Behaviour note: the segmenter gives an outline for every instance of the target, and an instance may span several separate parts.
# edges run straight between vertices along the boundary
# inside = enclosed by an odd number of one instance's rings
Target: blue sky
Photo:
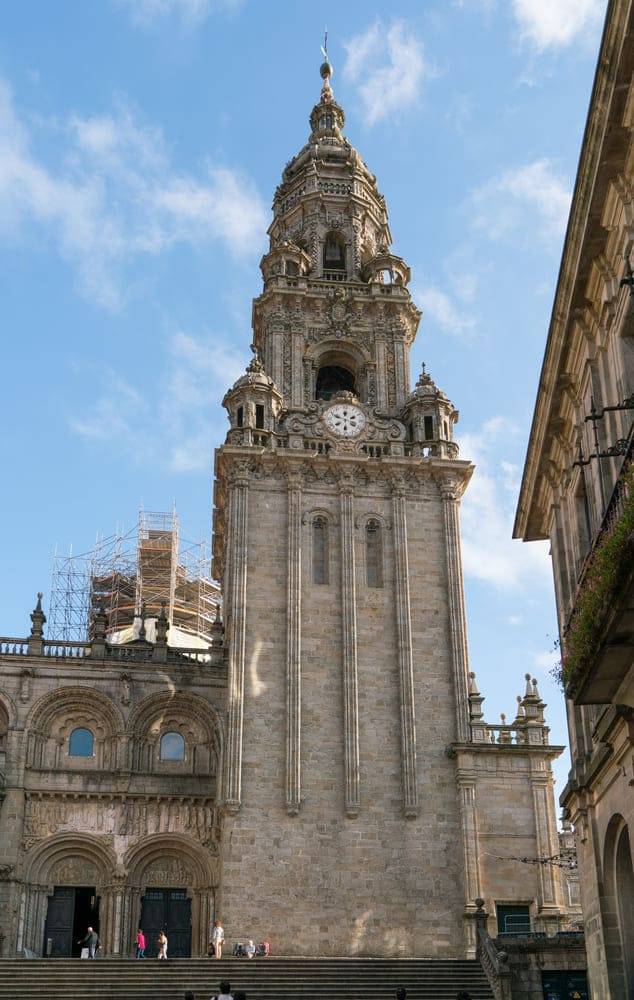
[[[37,589],[49,594],[53,546],[82,552],[102,533],[134,524],[139,506],[166,511],[176,501],[184,532],[193,539],[210,534],[212,449],[226,433],[220,398],[249,358],[251,298],[260,291],[259,269],[272,197],[285,163],[306,141],[309,111],[318,98],[323,5],[189,0],[25,0],[5,7],[0,45],[0,289],[2,305],[2,552],[0,633],[24,635]],[[424,315],[412,359],[415,372],[423,362],[459,408],[462,455],[478,465],[463,507],[464,554],[472,668],[477,672],[489,721],[512,713],[527,670],[538,677],[555,740],[565,742],[564,700],[548,676],[556,625],[547,548],[511,541],[512,520],[605,8],[604,0],[432,0],[386,4],[354,0],[327,13],[334,92],[347,114],[346,134],[372,168],[387,199],[395,248],[412,266],[412,292]]]

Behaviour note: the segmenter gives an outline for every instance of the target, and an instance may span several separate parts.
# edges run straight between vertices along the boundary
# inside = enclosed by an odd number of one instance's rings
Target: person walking
[[[142,929],[138,928],[136,936],[136,958],[138,959],[145,958],[145,953],[146,943],[145,936]]]
[[[160,931],[157,938],[158,952],[157,958],[160,960],[162,959],[166,960],[167,958],[168,938],[164,931]]]
[[[78,943],[88,949],[88,959],[95,959],[97,950],[100,948],[100,940],[98,934],[90,925],[87,929],[87,933],[84,939],[80,940]]]
[[[219,960],[222,956],[222,948],[224,943],[225,935],[224,930],[219,919],[215,919],[212,932],[212,943],[214,951],[214,957]]]

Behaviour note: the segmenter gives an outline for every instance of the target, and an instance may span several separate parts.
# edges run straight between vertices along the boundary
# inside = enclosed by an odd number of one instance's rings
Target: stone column
[[[288,510],[287,597],[286,716],[286,808],[289,815],[297,815],[300,809],[301,797],[301,525],[302,481],[300,475],[290,474],[288,480]]]
[[[224,804],[228,812],[238,812],[241,802],[241,778],[246,628],[247,566],[248,540],[248,471],[243,464],[236,468],[230,478],[228,530],[228,585],[227,630],[229,657],[228,662],[228,705],[226,743],[224,759]]]
[[[405,487],[402,479],[395,479],[392,484],[392,496],[394,527],[395,576],[395,594],[398,649],[400,719],[404,812],[407,817],[416,817],[419,811],[417,783],[416,734],[411,618]]]
[[[114,907],[114,924],[112,936],[112,948],[113,954],[119,956],[122,952],[122,937],[124,924],[124,899],[125,889],[121,880],[117,879],[114,883],[113,887]],[[125,955],[125,947],[123,952]]]
[[[359,737],[356,596],[354,528],[354,489],[351,477],[342,477],[339,484],[341,517],[341,583],[344,722],[344,761],[345,807],[346,814],[352,818],[359,813]]]
[[[459,482],[452,477],[441,477],[439,484],[443,507],[448,590],[450,642],[452,652],[453,674],[456,714],[456,734],[458,742],[467,742],[469,737],[468,684],[468,656],[460,534],[459,509],[461,490]]]

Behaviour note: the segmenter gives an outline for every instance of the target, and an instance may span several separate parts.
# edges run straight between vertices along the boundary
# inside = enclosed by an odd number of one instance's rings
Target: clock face
[[[366,418],[363,412],[356,406],[344,403],[332,405],[325,413],[323,419],[330,431],[339,436],[346,437],[353,437],[358,435],[363,429],[366,422]]]

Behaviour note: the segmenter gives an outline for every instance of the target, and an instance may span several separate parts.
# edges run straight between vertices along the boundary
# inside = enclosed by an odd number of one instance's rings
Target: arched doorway
[[[632,858],[631,844],[627,824],[620,831],[616,845],[615,860],[615,879],[617,891],[617,908],[625,977],[628,1000],[634,1000],[634,870]]]
[[[27,875],[22,904],[25,917],[17,949],[27,948],[35,953],[61,958],[79,956],[82,947],[77,942],[86,935],[89,925],[100,934],[105,952],[108,948],[110,894],[106,888],[111,882],[116,863],[112,853],[94,837],[68,834],[50,838],[34,851],[27,865]]]
[[[217,859],[204,847],[187,836],[178,834],[164,835],[158,834],[145,840],[130,851],[127,857],[129,901],[126,908],[131,920],[124,952],[131,953],[136,929],[141,926],[145,934],[147,944],[146,955],[153,956],[157,954],[156,938],[162,929],[168,937],[168,957],[205,956],[214,912],[214,892]]]
[[[614,996],[634,1000],[634,870],[629,828],[623,817],[617,814],[613,816],[607,828],[604,847],[604,892],[602,902],[602,912],[606,952],[611,990]]]

